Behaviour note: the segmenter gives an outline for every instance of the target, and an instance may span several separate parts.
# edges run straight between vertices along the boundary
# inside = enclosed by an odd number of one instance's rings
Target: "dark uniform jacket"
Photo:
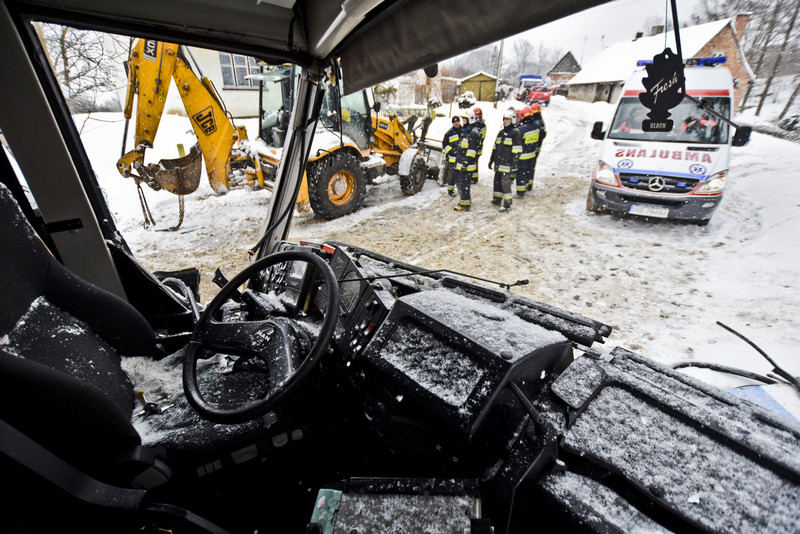
[[[539,131],[539,135],[536,147],[536,153],[538,157],[538,155],[541,149],[542,143],[545,138],[547,133],[546,131],[544,122],[541,113],[534,113],[533,118],[534,116],[533,122],[535,126]]]
[[[518,128],[511,124],[502,129],[498,134],[494,145],[490,159],[490,163],[494,163],[494,168],[496,172],[510,173],[512,170],[517,168],[519,158],[523,151],[522,140],[522,136]]]
[[[480,133],[470,124],[462,128],[457,145],[455,149],[455,156],[456,170],[459,171],[473,172],[477,171],[477,164],[478,150],[480,146]]]
[[[540,131],[539,124],[538,126],[531,115],[527,117],[523,118],[519,124],[518,128],[522,136],[523,148],[520,158],[520,162],[523,164],[529,162],[535,158],[540,136]]]
[[[460,137],[461,127],[453,127],[445,133],[442,143],[444,155],[449,163],[454,164],[455,162],[455,155],[454,150]]]
[[[478,152],[479,157],[481,155],[487,132],[485,122],[481,117],[480,119],[476,119],[474,128],[479,132],[481,140],[480,145]]]

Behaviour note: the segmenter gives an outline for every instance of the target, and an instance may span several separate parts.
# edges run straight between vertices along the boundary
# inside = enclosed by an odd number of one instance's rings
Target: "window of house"
[[[234,54],[220,52],[219,54],[224,88],[258,88],[258,82],[248,78],[248,75],[260,73],[260,69],[255,58]]]

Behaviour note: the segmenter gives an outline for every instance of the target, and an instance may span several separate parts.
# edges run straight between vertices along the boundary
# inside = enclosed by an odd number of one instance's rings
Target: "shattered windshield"
[[[673,128],[668,132],[646,132],[642,130],[642,121],[647,119],[648,109],[643,106],[637,97],[622,97],[616,113],[608,137],[614,139],[693,143],[727,144],[729,135],[729,125],[708,111],[699,107],[689,99],[684,98],[681,103],[670,111]],[[730,118],[730,97],[704,97],[702,102],[719,114],[726,118]]]
[[[467,90],[478,96],[477,87],[455,82],[470,74],[465,58],[463,75],[457,72],[461,57],[443,63],[437,78],[403,76],[342,98],[340,107],[334,90],[327,90],[307,167],[324,187],[301,187],[288,233],[289,241],[346,242],[425,269],[446,269],[479,277],[493,288],[534,299],[614,326],[609,346],[623,346],[668,363],[687,359],[753,363],[750,349],[714,325],[715,319],[755,328],[755,337],[773,342],[777,355],[791,353],[799,315],[794,220],[788,214],[798,203],[790,182],[800,157],[795,141],[759,133],[748,146],[731,148],[727,184],[717,213],[707,227],[654,218],[615,217],[585,210],[588,188],[602,145],[590,137],[593,122],[603,122],[612,142],[651,140],[707,144],[699,161],[708,173],[732,134],[730,126],[685,100],[670,111],[676,127],[668,133],[643,133],[637,113],[647,112],[636,97],[623,97],[618,108],[594,92],[586,98],[574,87],[540,110],[542,124],[531,183],[511,185],[509,212],[499,212],[503,191],[495,191],[495,171],[489,164],[506,113],[526,106],[515,93],[520,74],[503,73],[509,89],[496,104],[487,96],[464,108],[458,98]],[[52,24],[40,27],[56,78],[60,77],[58,43],[65,38],[75,43],[74,56],[99,55],[103,80],[84,78],[86,87],[102,87],[93,94],[75,81],[60,83],[101,191],[115,219],[115,227],[138,262],[150,272],[198,268],[200,275],[199,303],[209,302],[220,290],[213,281],[218,267],[229,279],[253,261],[249,251],[260,239],[270,208],[274,175],[283,155],[279,140],[288,134],[287,96],[280,73],[289,67],[208,48],[185,46],[175,52],[195,74],[206,76],[224,106],[198,131],[192,119],[214,103],[211,94],[192,102],[182,100],[174,79],[169,81],[160,125],[154,138],[138,138],[136,105],[145,87],[142,77],[131,86],[127,68],[137,39]],[[162,178],[160,162],[188,157],[213,123],[220,134],[228,121],[236,128],[237,143],[220,156],[229,185],[218,190],[210,182],[211,159],[199,158],[196,190],[181,196],[132,177],[144,170]],[[470,179],[469,210],[454,211],[462,200],[443,152],[447,135],[463,116],[480,108],[485,134],[478,123],[477,167]],[[745,112],[738,112],[745,90],[741,87],[734,98],[699,97],[720,114],[742,124],[753,121],[756,99],[752,95]],[[796,86],[788,78],[773,87],[774,101],[767,99],[761,117],[778,117]],[[144,147],[143,157],[120,172],[120,156],[136,150]],[[339,127],[361,150],[340,153]],[[407,133],[408,142],[389,145],[377,133]],[[642,174],[654,172],[662,159],[643,158]],[[710,377],[724,386],[732,381],[717,374]],[[128,91],[134,106],[126,119]],[[371,133],[369,119],[383,121]],[[382,105],[377,113],[365,95]],[[234,130],[225,130],[224,138],[232,141]],[[418,181],[407,178],[415,170]]]

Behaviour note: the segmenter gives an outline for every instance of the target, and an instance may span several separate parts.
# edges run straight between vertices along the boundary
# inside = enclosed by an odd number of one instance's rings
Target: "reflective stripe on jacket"
[[[519,130],[522,135],[523,149],[519,160],[527,160],[535,157],[540,135],[540,129],[531,116],[524,118],[519,125]]]
[[[443,152],[449,163],[455,163],[455,157],[454,152],[455,146],[459,139],[461,128],[452,127],[445,134],[442,143],[444,149]]]
[[[478,151],[480,144],[480,134],[473,127],[473,125],[468,125],[462,128],[454,153],[456,166],[456,170],[465,171],[477,171],[477,166]]]
[[[491,155],[490,160],[494,165],[495,171],[509,173],[517,167],[519,158],[523,151],[522,136],[518,128],[512,124],[503,128],[498,134]]]

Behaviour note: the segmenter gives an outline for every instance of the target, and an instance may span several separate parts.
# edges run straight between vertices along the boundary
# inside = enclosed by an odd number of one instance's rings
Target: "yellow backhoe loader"
[[[138,94],[134,148],[122,156],[117,164],[119,172],[157,190],[163,189],[178,195],[188,195],[199,187],[202,156],[212,189],[219,194],[242,183],[254,187],[271,187],[274,170],[278,166],[292,104],[298,68],[284,65],[262,65],[262,73],[250,76],[259,81],[259,136],[271,151],[270,155],[241,146],[249,141],[245,127],[235,125],[222,100],[209,79],[195,73],[200,71],[188,48],[153,40],[140,39],[134,45],[129,59],[128,86],[124,112],[126,119],[132,118],[134,94]],[[366,185],[389,169],[399,173],[402,192],[411,195],[421,190],[428,173],[425,160],[414,144],[411,136],[396,117],[382,118],[372,113],[380,108],[372,104],[369,92],[364,91],[341,97],[338,85],[331,84],[327,92],[298,201],[298,205],[308,205],[317,214],[329,220],[357,211],[366,196]],[[144,164],[145,149],[151,148],[162,116],[171,81],[174,81],[198,141],[185,157]]]
[[[128,82],[124,114],[127,120],[132,117],[134,94],[138,93],[135,127],[134,148],[119,159],[116,167],[123,176],[132,177],[156,190],[163,189],[178,195],[186,195],[195,191],[199,184],[201,169],[201,155],[204,160],[210,185],[215,192],[223,193],[236,184],[233,179],[236,175],[254,185],[264,187],[263,163],[277,166],[277,161],[268,161],[264,158],[253,158],[240,148],[240,142],[248,139],[245,127],[234,125],[221,99],[209,79],[203,76],[198,77],[189,63],[188,50],[175,44],[151,40],[139,39],[132,48],[128,64]],[[144,165],[145,150],[152,147],[163,113],[171,81],[174,81],[197,138],[197,144],[191,148],[188,155],[172,160],[163,160],[155,164]],[[241,172],[233,173],[237,167]]]
[[[361,206],[366,194],[367,185],[386,172],[398,175],[402,193],[412,195],[421,190],[427,177],[438,175],[441,146],[427,144],[420,150],[397,116],[379,117],[380,105],[373,103],[372,91],[363,91],[341,96],[339,85],[330,84],[325,97],[306,170],[306,179],[301,189],[301,198],[307,198],[313,211],[324,218],[331,219],[354,212]],[[261,96],[259,105],[261,117],[259,137],[271,146],[281,147],[286,133],[284,119],[288,118],[297,72],[296,67],[265,67],[261,77]],[[307,197],[302,196],[307,185]]]

